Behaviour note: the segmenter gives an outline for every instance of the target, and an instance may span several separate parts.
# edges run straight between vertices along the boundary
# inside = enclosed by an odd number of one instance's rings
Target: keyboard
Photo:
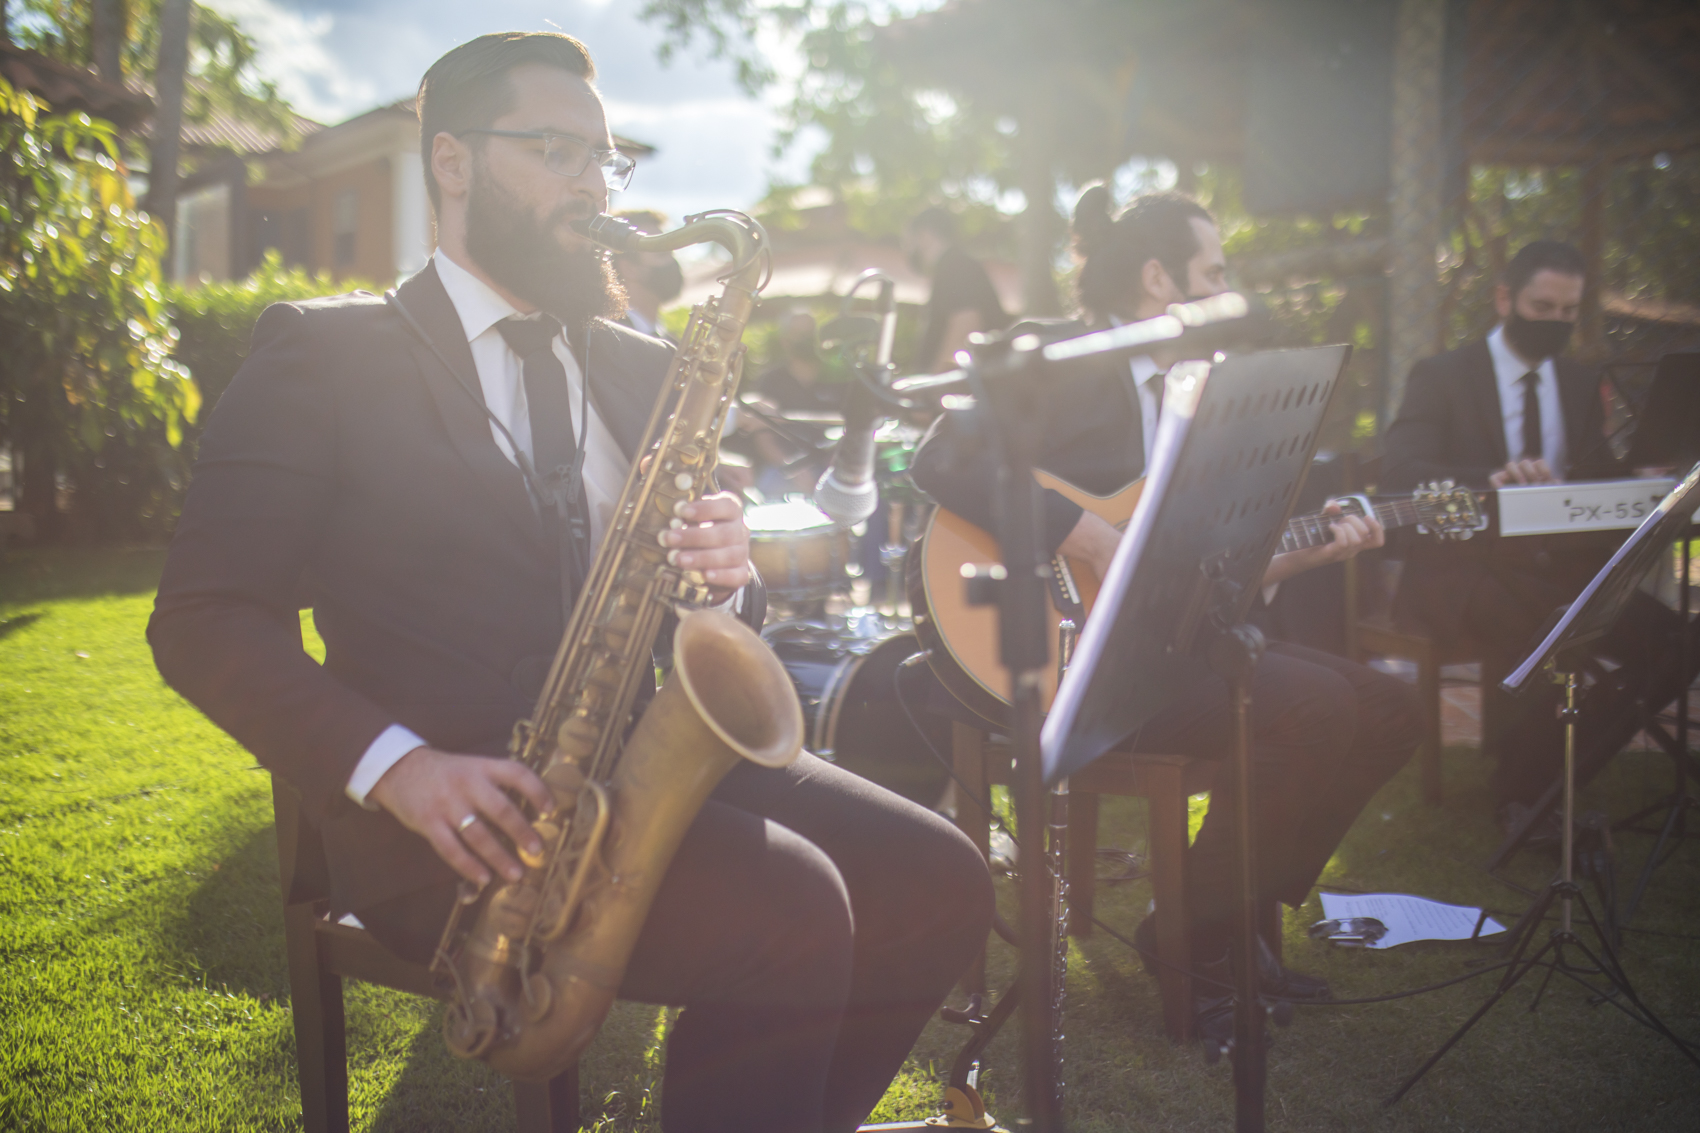
[[[1500,488],[1495,493],[1497,535],[1511,537],[1637,529],[1663,498],[1673,490],[1677,481],[1667,478],[1636,478]]]

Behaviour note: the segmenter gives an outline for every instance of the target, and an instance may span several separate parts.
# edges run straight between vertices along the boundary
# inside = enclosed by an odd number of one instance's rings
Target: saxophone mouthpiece
[[[571,222],[569,226],[575,231],[612,250],[618,251],[625,250],[634,240],[643,235],[637,228],[621,218],[606,213]]]

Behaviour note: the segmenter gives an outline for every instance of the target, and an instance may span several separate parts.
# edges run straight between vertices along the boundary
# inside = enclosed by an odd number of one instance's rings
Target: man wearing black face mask
[[[1479,489],[1621,476],[1606,445],[1598,373],[1561,355],[1579,316],[1587,269],[1579,251],[1568,244],[1543,239],[1526,245],[1509,262],[1495,296],[1501,323],[1483,339],[1418,363],[1410,374],[1399,415],[1385,436],[1382,490],[1405,491],[1430,480],[1448,479]],[[1532,537],[1445,545],[1425,540],[1411,545],[1395,606],[1397,621],[1431,635],[1447,652],[1481,657],[1483,669],[1483,748],[1499,755],[1494,784],[1502,819],[1509,823],[1544,790],[1557,768],[1562,741],[1548,690],[1513,701],[1497,692],[1498,679],[1533,645],[1531,638],[1556,606],[1573,599],[1620,540],[1604,533],[1598,536]],[[1653,655],[1672,627],[1666,611],[1651,600],[1637,602],[1601,651],[1625,663],[1631,685],[1659,666]],[[1596,711],[1585,726],[1592,729],[1610,714]]]
[[[663,306],[676,300],[682,292],[684,284],[683,270],[671,252],[628,252],[613,257],[613,266],[626,292],[627,309],[619,321],[644,334],[672,341],[660,324],[660,313]],[[615,214],[645,233],[654,234],[667,230],[666,218],[652,210],[626,210]]]

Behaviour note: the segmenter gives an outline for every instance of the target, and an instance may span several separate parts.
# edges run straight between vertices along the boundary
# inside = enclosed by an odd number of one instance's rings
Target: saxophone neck
[[[681,226],[669,232],[651,235],[644,234],[622,218],[603,214],[573,223],[573,229],[613,252],[670,252],[684,247],[706,243],[717,243],[732,256],[732,265],[720,278],[725,281],[737,283],[754,292],[760,287],[743,281],[745,275],[756,278],[754,269],[760,266],[765,274],[765,264],[770,252],[769,238],[761,224],[748,215],[731,210],[716,210],[686,218]]]

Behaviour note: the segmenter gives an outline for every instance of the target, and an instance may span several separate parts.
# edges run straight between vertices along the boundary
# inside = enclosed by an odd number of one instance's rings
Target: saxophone
[[[450,1051],[520,1080],[545,1081],[571,1065],[593,1038],[609,1010],[657,888],[684,833],[719,780],[743,757],[768,768],[788,765],[801,749],[802,713],[787,672],[757,634],[728,613],[702,608],[709,593],[701,572],[677,570],[661,542],[681,505],[711,491],[718,441],[744,360],[741,336],[763,281],[767,245],[760,225],[739,213],[713,213],[691,218],[674,232],[648,237],[609,215],[595,218],[581,229],[595,241],[616,250],[665,251],[713,240],[734,255],[723,293],[695,308],[638,452],[651,458],[633,463],[602,546],[594,559],[533,714],[516,723],[509,751],[537,772],[554,797],[552,812],[528,815],[544,847],[536,857],[522,854],[522,879],[464,891],[444,930],[431,970],[450,997],[443,1030]],[[628,737],[627,726],[640,685],[654,681],[651,652],[663,616],[678,611],[672,673]]]

